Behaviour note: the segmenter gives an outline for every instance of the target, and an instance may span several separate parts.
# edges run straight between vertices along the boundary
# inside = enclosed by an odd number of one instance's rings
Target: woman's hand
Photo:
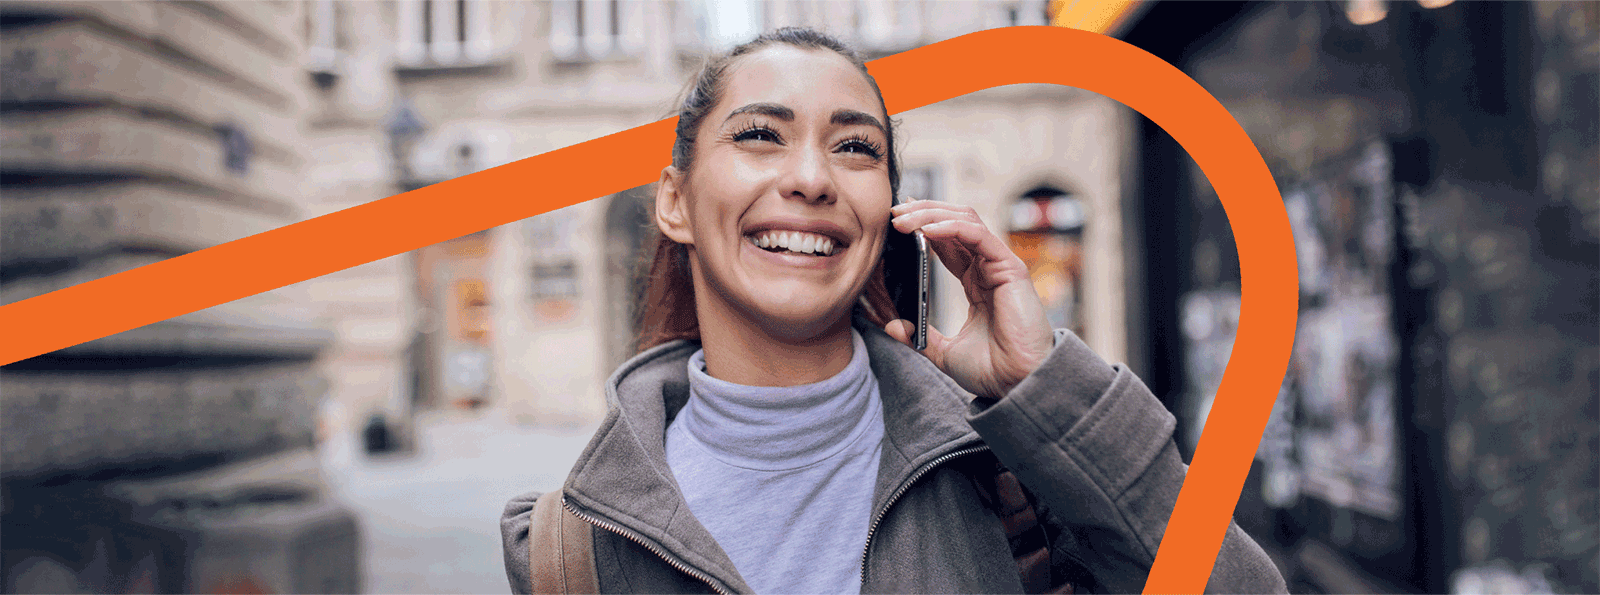
[[[977,395],[998,399],[1037,368],[1053,349],[1053,332],[1025,265],[1000,238],[990,231],[971,207],[934,201],[912,201],[892,208],[894,228],[906,234],[920,229],[943,264],[960,280],[970,306],[967,320],[957,334],[947,337],[929,325],[925,356],[966,390]],[[909,345],[914,322],[897,319],[884,328],[889,335]]]

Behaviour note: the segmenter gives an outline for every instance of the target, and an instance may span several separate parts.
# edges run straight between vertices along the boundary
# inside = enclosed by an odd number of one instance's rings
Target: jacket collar
[[[693,517],[669,468],[665,454],[665,433],[670,420],[689,398],[687,362],[700,345],[696,342],[676,341],[647,350],[622,365],[606,384],[609,412],[571,472],[563,489],[570,503],[625,528],[678,560],[710,575],[734,592],[751,592],[733,564],[706,529]],[[856,326],[863,336],[883,403],[885,438],[873,500],[874,515],[881,511],[896,490],[924,465],[943,455],[981,442],[964,417],[970,396],[920,354],[857,317]]]

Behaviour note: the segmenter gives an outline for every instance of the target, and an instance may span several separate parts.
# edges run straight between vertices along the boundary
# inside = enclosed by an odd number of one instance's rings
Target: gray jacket
[[[980,500],[968,463],[986,456],[997,456],[1037,498],[1037,513],[1052,539],[1052,562],[1073,561],[1093,573],[1098,591],[1140,593],[1187,470],[1171,437],[1176,420],[1126,367],[1108,365],[1069,331],[1057,330],[1057,346],[1039,369],[999,400],[974,399],[921,355],[876,328],[858,322],[880,387],[886,435],[873,501],[874,514],[863,562],[862,593],[1020,593],[1023,589],[1006,535],[995,513]],[[747,593],[752,592],[715,540],[690,512],[665,461],[665,428],[688,398],[687,361],[699,344],[680,341],[650,349],[621,366],[607,384],[610,412],[565,481],[566,505],[593,524],[594,557],[602,593]],[[1287,593],[1286,584],[1269,557],[1236,524],[1231,522],[1207,588],[1208,592]],[[501,520],[506,568],[513,592],[529,592],[527,533],[536,492],[512,499]]]

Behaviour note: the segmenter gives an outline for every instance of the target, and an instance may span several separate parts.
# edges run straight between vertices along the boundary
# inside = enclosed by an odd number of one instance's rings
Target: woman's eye
[[[860,140],[849,140],[840,146],[840,152],[860,154],[876,159],[880,156],[880,151],[872,144],[868,142]]]
[[[778,142],[778,136],[770,130],[763,128],[751,128],[737,134],[734,138],[735,141],[743,141],[750,140],[770,142]]]

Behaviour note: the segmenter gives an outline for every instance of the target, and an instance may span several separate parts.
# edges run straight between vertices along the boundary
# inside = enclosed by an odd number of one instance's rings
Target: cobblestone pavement
[[[360,450],[356,435],[332,436],[321,447],[328,482],[334,493],[356,512],[362,522],[364,587],[367,593],[508,593],[498,523],[504,505],[511,497],[528,491],[558,488],[595,428],[559,429],[518,426],[496,411],[477,412],[441,411],[418,415],[418,449],[413,456],[401,458],[372,458]]]

